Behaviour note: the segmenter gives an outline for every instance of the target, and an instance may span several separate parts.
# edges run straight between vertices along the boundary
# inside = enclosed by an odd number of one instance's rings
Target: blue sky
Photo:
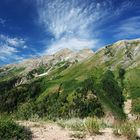
[[[0,3],[0,65],[19,62],[25,59],[40,56],[47,54],[52,54],[61,49],[65,48],[69,48],[73,50],[79,50],[85,48],[90,48],[96,51],[96,50],[105,45],[110,44],[118,40],[140,38],[140,0],[1,0]]]

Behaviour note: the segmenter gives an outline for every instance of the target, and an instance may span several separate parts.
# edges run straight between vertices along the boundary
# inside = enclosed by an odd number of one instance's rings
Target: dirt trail
[[[78,138],[74,138],[70,135],[76,133],[67,129],[64,129],[60,127],[56,124],[55,123],[39,122],[23,121],[19,121],[18,123],[29,128],[31,131],[33,136],[33,140],[78,140]],[[111,128],[106,128],[103,130],[101,130],[101,135],[97,135],[92,137],[90,136],[86,136],[86,138],[81,139],[84,140],[128,140],[124,137],[120,137],[114,136]],[[124,111],[128,116],[129,119],[133,120],[133,116],[131,114],[132,102],[133,101],[128,99],[124,104]],[[137,132],[138,136],[140,136],[140,129],[138,129]]]
[[[124,111],[126,115],[127,115],[129,120],[133,121],[137,119],[137,116],[136,115],[131,113],[132,107],[132,101],[133,100],[129,99],[128,100],[124,102]]]
[[[52,123],[35,122],[33,122],[27,121],[23,121],[18,123],[20,124],[29,128],[30,128],[31,131],[33,135],[33,140],[72,140],[72,138],[70,138],[70,131],[65,129],[63,129],[57,125]],[[74,140],[76,140],[75,138]]]
[[[140,128],[138,128],[137,133],[138,137],[140,137]]]
[[[125,102],[124,103],[124,111],[126,114],[130,114],[132,107],[132,101],[133,100],[129,99]]]
[[[26,121],[22,121],[18,122],[18,123],[27,127],[32,131],[33,136],[33,140],[78,140],[78,138],[74,138],[69,135],[75,133],[67,129],[64,129],[58,126],[57,124],[53,123],[34,122]],[[81,139],[84,140],[126,140],[126,138],[122,137],[117,137],[112,134],[112,130],[113,129],[107,128],[103,130],[102,129],[102,133],[101,135],[97,135],[93,137],[92,137],[86,136],[88,137]]]
[[[127,140],[128,139],[122,136],[119,137],[119,136],[115,136],[115,135],[113,135],[113,132],[111,128],[105,128],[104,130],[102,130],[102,135],[97,135],[97,136],[95,136],[92,139],[91,138],[89,140]],[[88,140],[88,139],[87,140]]]

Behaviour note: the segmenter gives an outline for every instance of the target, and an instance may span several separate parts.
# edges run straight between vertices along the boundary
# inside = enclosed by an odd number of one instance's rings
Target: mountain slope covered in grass
[[[52,64],[48,65],[42,63],[38,65],[29,71],[28,66],[24,67],[24,65],[10,65],[5,67],[1,67],[0,72],[0,110],[1,114],[9,114],[17,118],[29,119],[31,116],[45,117],[50,119],[61,118],[81,117],[82,118],[89,116],[104,117],[107,112],[111,112],[116,118],[126,119],[123,109],[124,102],[127,98],[132,99],[132,113],[139,115],[140,111],[140,103],[139,105],[140,97],[140,39],[135,40],[126,40],[117,42],[111,45],[109,45],[96,52],[96,53],[79,61],[75,57],[74,61],[69,61],[69,59],[61,59]],[[46,75],[42,76],[37,75],[47,72],[49,69],[49,71]]]

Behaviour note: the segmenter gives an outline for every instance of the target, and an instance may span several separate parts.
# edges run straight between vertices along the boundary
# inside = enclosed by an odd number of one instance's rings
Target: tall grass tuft
[[[100,127],[100,123],[98,119],[96,118],[86,118],[84,122],[85,128],[86,131],[91,135],[99,134]]]
[[[84,124],[82,119],[76,118],[71,118],[73,119],[65,120],[61,120],[57,121],[58,125],[59,125],[63,128],[69,128],[74,131],[84,131],[85,127],[84,129]]]
[[[131,122],[123,122],[123,123],[115,125],[113,129],[113,133],[116,135],[121,135],[126,136],[128,140],[136,140],[137,134],[137,129],[135,124]]]

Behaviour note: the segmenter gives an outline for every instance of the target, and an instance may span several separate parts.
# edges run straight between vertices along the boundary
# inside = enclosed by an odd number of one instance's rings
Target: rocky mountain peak
[[[58,51],[54,54],[52,55],[55,57],[65,57],[65,56],[75,53],[73,51],[67,48],[63,48],[65,49],[62,49]]]
[[[11,64],[6,66],[11,67],[15,67],[19,68],[21,67],[25,67],[25,69],[27,72],[32,70],[35,69],[41,65],[43,65],[47,67],[53,66],[54,65],[59,62],[64,61],[73,62],[78,61],[78,62],[90,57],[95,53],[92,50],[88,49],[84,49],[77,52],[78,51],[72,51],[72,50],[68,48],[63,48],[65,49],[62,49],[52,55],[46,55],[41,57],[29,59],[24,60],[21,62],[17,64]]]

